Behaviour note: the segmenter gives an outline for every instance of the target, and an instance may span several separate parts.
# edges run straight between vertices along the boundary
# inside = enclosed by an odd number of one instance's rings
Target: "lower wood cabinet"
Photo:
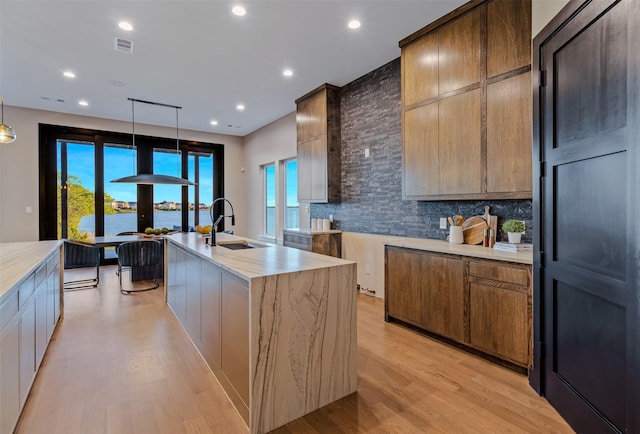
[[[0,433],[12,433],[18,418],[20,411],[20,336],[19,317],[16,315],[0,333]]]
[[[464,257],[388,246],[385,251],[385,317],[387,321],[399,320],[521,367],[529,367],[532,355],[531,332],[531,266],[527,265]]]
[[[310,233],[301,232],[297,230],[283,230],[283,246],[291,247],[326,255],[341,258],[341,232],[322,233],[320,232]]]

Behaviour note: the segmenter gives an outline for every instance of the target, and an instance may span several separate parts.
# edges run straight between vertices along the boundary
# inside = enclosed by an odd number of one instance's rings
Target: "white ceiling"
[[[139,0],[117,1],[95,0],[0,0],[0,95],[7,105],[130,121],[131,107],[128,97],[182,106],[179,115],[180,128],[243,136],[295,110],[294,100],[325,82],[342,86],[400,56],[398,41],[461,5],[465,0],[294,0],[284,1],[262,0],[243,1]],[[175,110],[136,104],[136,122],[172,126],[176,123]],[[113,46],[115,36],[135,41],[133,55],[116,52]],[[243,18],[232,15],[231,8],[236,2],[246,6],[247,13]],[[124,18],[136,27],[131,33],[120,30],[117,23]],[[355,31],[346,28],[350,18],[358,18],[363,26]],[[77,76],[74,80],[62,76],[64,70],[73,70]],[[295,75],[287,78],[282,75],[283,68],[291,68]],[[77,104],[82,98],[90,103],[86,108]],[[240,102],[247,107],[239,113],[235,107]],[[214,118],[220,123],[216,127],[209,124]]]

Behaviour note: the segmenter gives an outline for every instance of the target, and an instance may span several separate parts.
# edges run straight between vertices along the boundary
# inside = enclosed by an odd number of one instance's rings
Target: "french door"
[[[208,208],[215,198],[224,196],[223,145],[182,141],[177,148],[175,140],[136,135],[136,145],[132,146],[132,135],[45,125],[40,125],[40,239],[82,239],[125,232],[143,231],[147,227],[164,227],[186,231],[197,224],[208,224],[209,216]],[[112,179],[139,173],[165,174],[187,178],[195,182],[195,186],[142,185],[111,183]]]
[[[640,191],[638,187],[640,134],[640,57],[637,50],[640,37],[640,3],[635,0],[577,0],[570,3],[534,41],[534,69],[540,77],[539,87],[534,93],[534,161],[538,160],[538,185],[534,190],[535,227],[534,280],[535,363],[530,380],[578,433],[640,432],[640,232],[636,224],[640,214]]]

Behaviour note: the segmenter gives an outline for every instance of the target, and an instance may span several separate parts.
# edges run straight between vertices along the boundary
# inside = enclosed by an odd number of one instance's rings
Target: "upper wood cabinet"
[[[328,84],[324,84],[296,101],[297,109],[296,113],[298,165],[298,200],[317,203],[340,202],[341,188],[340,116],[339,88]]]
[[[493,0],[488,4],[487,35],[487,77],[493,77],[531,64],[531,0]]]
[[[413,200],[469,200],[531,198],[531,76],[530,72],[531,0],[474,0],[401,41],[403,168],[403,198]]]

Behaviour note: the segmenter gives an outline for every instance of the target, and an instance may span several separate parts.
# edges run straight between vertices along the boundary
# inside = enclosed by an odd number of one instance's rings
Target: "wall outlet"
[[[443,217],[441,218],[440,219],[440,229],[447,229],[447,219]]]
[[[365,158],[369,158],[369,148],[367,148],[364,150],[364,154]]]
[[[25,214],[31,214],[32,212],[32,207],[30,206],[26,206],[25,209]]]
[[[365,267],[365,274],[370,274],[371,272],[371,268],[369,264],[366,264]]]

